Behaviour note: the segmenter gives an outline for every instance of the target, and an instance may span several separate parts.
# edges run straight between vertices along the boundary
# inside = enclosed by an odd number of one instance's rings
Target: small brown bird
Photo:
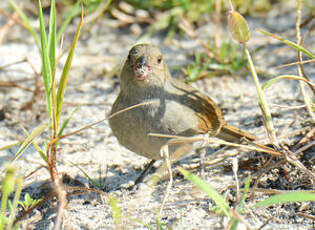
[[[171,135],[188,136],[192,136],[200,134],[208,134],[227,141],[238,142],[243,136],[250,140],[256,139],[252,135],[226,123],[220,109],[211,98],[191,86],[173,78],[171,76],[161,53],[157,47],[150,44],[138,44],[132,47],[122,69],[120,77],[120,92],[112,107],[111,114],[118,112],[131,106],[146,102],[151,103],[119,113],[112,117],[109,121],[112,130],[121,145],[138,154],[155,160],[161,159],[160,148],[168,142],[169,138],[154,137],[147,134],[151,133],[157,133]]]

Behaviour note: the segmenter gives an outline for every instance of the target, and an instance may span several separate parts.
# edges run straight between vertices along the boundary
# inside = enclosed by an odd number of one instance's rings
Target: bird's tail
[[[241,130],[231,125],[225,124],[221,129],[219,134],[218,134],[215,136],[226,141],[231,142],[240,142],[241,138],[244,137],[251,141],[256,140],[256,137],[249,133]]]

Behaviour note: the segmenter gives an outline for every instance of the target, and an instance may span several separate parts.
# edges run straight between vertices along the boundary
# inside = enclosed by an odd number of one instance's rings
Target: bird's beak
[[[148,66],[148,62],[145,56],[141,56],[138,60],[138,64],[139,63],[141,67]]]
[[[146,57],[144,55],[137,59],[136,63],[133,68],[133,70],[137,79],[140,80],[145,80],[152,71],[152,69]]]

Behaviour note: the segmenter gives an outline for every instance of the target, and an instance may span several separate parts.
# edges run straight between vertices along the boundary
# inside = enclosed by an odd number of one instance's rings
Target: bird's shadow
[[[79,172],[74,178],[64,173],[62,177],[64,184],[72,188],[77,188],[77,190],[70,190],[67,194],[67,201],[69,202],[74,200],[82,202],[82,206],[88,208],[92,200],[101,200],[101,194],[103,193],[109,194],[118,191],[131,195],[140,191],[136,185],[133,189],[130,189],[136,179],[141,173],[143,169],[135,169],[131,166],[122,169],[120,166],[113,166],[108,168],[107,172],[102,175],[90,178],[92,180],[96,182],[101,181],[105,182],[103,187],[96,187],[92,182],[88,182],[88,186],[84,185],[90,180]],[[45,181],[41,181],[33,182],[23,189],[21,197],[23,197],[28,192],[33,199],[41,199],[46,197],[52,190],[50,179]],[[53,197],[36,210],[40,211],[42,219],[35,223],[36,228],[43,229],[43,225],[47,227],[48,221],[50,222],[55,220],[58,207],[52,203],[56,199]],[[186,157],[177,162],[174,166],[175,168],[177,164],[183,164],[200,157],[196,154],[193,154]],[[153,199],[159,202],[162,200],[160,189],[157,189],[151,194]],[[158,183],[160,183],[157,187],[166,189],[168,181],[166,179]],[[153,174],[154,169],[148,172],[147,177]],[[80,189],[81,188],[92,188],[92,190]],[[27,217],[29,218],[34,215],[33,212]],[[215,150],[212,149],[208,149],[211,153]],[[178,178],[178,177],[182,178],[182,176],[174,176]]]

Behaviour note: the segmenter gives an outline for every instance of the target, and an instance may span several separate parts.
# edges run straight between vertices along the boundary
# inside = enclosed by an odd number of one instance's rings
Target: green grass
[[[207,194],[209,198],[215,202],[217,206],[212,210],[216,210],[217,213],[224,215],[229,218],[232,224],[230,229],[237,229],[237,225],[242,220],[237,218],[247,210],[244,208],[252,209],[253,212],[256,208],[272,206],[286,203],[297,202],[308,202],[315,201],[315,195],[314,193],[298,191],[292,192],[284,192],[284,193],[271,196],[268,198],[255,204],[256,205],[247,206],[245,201],[248,193],[250,190],[250,177],[247,177],[244,188],[243,195],[239,204],[237,208],[231,208],[225,200],[225,198],[221,195],[213,188],[203,180],[197,176],[179,167],[178,170],[183,174],[185,178],[192,182],[195,185],[202,191]],[[236,212],[238,213],[238,215],[232,214]]]
[[[59,42],[60,36],[57,38],[55,0],[51,1],[49,25],[49,31],[47,35],[46,31],[46,27],[42,10],[41,1],[38,0],[38,6],[40,26],[40,30],[39,37],[34,28],[30,26],[29,20],[25,15],[18,7],[14,0],[10,0],[10,4],[17,12],[36,43],[40,52],[42,63],[42,75],[45,89],[47,113],[49,118],[48,123],[40,125],[34,128],[30,134],[25,130],[26,137],[12,160],[12,164],[20,157],[28,146],[32,144],[46,163],[51,176],[52,182],[55,182],[56,177],[58,176],[56,166],[56,148],[57,144],[56,139],[61,136],[73,113],[60,125],[60,118],[62,111],[63,99],[65,94],[67,83],[75,48],[77,43],[82,25],[83,9],[81,15],[81,21],[77,28],[76,33],[72,42],[68,56],[60,78],[58,87],[55,73],[55,69],[58,61],[56,51],[56,47]],[[2,189],[3,194],[2,198],[1,223],[2,230],[5,226],[8,230],[12,227],[22,186],[22,180],[13,176],[15,171],[8,168],[3,171],[6,172],[6,177],[2,181],[3,184]],[[46,140],[47,144],[44,149],[40,148],[34,141],[47,129],[50,134],[50,138]],[[13,203],[9,219],[6,214],[6,205],[8,202],[8,196],[15,188],[15,184],[17,184],[16,193],[16,197]],[[38,201],[31,199],[29,195],[25,195],[25,200],[20,204],[26,208]],[[65,29],[70,20],[65,22],[61,28],[61,32]],[[73,10],[75,11],[80,4],[75,4]],[[70,18],[75,15],[70,12]]]
[[[229,74],[241,74],[247,72],[246,68],[248,64],[246,58],[241,54],[241,50],[239,46],[235,44],[230,40],[229,40],[222,43],[218,49],[214,49],[214,51],[216,58],[210,58],[206,53],[202,52],[196,52],[193,63],[187,66],[184,70],[184,74],[187,75],[187,80],[191,82],[201,79],[209,77],[218,76]]]
[[[8,165],[6,168],[6,172],[4,176],[1,181],[1,202],[0,225],[0,230],[9,229],[18,229],[19,227],[19,223],[14,224],[14,220],[17,212],[17,205],[18,205],[22,189],[23,180],[21,176],[18,176],[16,172],[18,170],[12,165]],[[13,192],[14,194],[13,202],[12,203],[10,199],[9,201],[9,197]]]

